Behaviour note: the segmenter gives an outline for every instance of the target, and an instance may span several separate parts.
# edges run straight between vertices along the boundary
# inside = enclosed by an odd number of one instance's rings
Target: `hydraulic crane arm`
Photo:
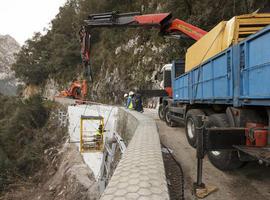
[[[182,34],[182,33],[191,38],[197,41],[198,40],[206,34],[207,32],[197,27],[190,24],[179,19],[175,19],[173,20],[172,20],[169,26],[162,29],[161,30],[161,31],[164,35],[169,34],[179,33]]]
[[[93,14],[89,15],[87,20],[85,20],[85,26],[80,30],[81,46],[81,52],[82,58],[84,65],[85,70],[85,75],[89,77],[92,81],[92,76],[90,64],[90,41],[91,37],[90,33],[93,28],[102,27],[139,27],[158,28],[161,35],[185,35],[197,41],[207,33],[207,32],[199,28],[181,20],[177,19],[172,19],[172,14],[168,13],[150,14],[142,15],[138,12],[127,13],[109,12],[107,13]]]
[[[198,40],[206,34],[207,32],[199,28],[181,20],[177,19],[172,19],[172,13],[167,13],[151,14],[141,15],[139,12],[125,13],[120,14],[116,12],[109,12],[111,13],[92,14],[88,16],[88,18],[85,22],[87,30],[91,30],[92,28],[99,27],[123,27],[127,26],[140,27],[154,27],[159,28],[162,35],[179,34],[184,34],[189,37],[195,40]]]

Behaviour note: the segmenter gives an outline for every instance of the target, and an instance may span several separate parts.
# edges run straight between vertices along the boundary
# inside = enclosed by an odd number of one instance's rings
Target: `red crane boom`
[[[110,12],[112,13],[107,13],[95,14],[89,15],[87,20],[85,22],[87,30],[97,27],[127,26],[140,27],[138,26],[147,27],[153,27],[160,28],[160,32],[164,35],[177,34],[184,34],[189,37],[195,40],[198,40],[206,34],[207,32],[195,26],[183,21],[179,19],[172,19],[172,15],[173,14],[169,13],[149,14],[143,15],[137,12],[129,13],[124,13],[120,14],[116,12]]]
[[[106,13],[94,14],[89,15],[87,20],[85,20],[85,26],[80,30],[81,46],[81,51],[82,59],[84,64],[85,72],[85,76],[89,77],[91,82],[92,76],[90,64],[90,51],[91,47],[90,45],[91,35],[90,33],[93,28],[102,27],[137,27],[158,28],[161,35],[165,36],[166,35],[184,35],[193,39],[197,41],[207,33],[207,32],[195,26],[183,21],[179,19],[172,19],[172,14],[168,13],[150,14],[142,15],[138,12],[125,13],[111,12]],[[83,93],[87,93],[84,90]]]

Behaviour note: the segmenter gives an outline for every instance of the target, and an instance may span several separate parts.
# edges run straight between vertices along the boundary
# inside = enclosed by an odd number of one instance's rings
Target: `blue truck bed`
[[[228,104],[237,107],[248,105],[257,106],[270,106],[270,26],[267,26],[266,28],[250,36],[238,44],[231,47],[204,62],[199,66],[188,72],[177,77],[175,77],[175,65],[173,65],[172,72],[172,77],[173,99],[176,102],[188,103],[193,104],[197,103],[210,104]]]

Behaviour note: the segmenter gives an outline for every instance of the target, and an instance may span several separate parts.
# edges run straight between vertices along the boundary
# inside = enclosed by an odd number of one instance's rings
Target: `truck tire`
[[[210,161],[214,166],[220,170],[225,171],[234,170],[239,168],[242,167],[245,163],[239,160],[238,153],[237,151],[231,150],[223,150],[219,151],[211,151],[207,152],[208,157]],[[206,123],[206,127],[229,127],[229,122],[227,117],[226,114],[214,114],[209,117],[208,123],[207,121]]]
[[[169,116],[169,106],[167,105],[164,110],[164,119],[167,125],[167,126],[171,127],[175,127],[176,125],[176,123],[171,120]]]
[[[186,137],[188,142],[192,147],[196,148],[197,142],[197,136],[198,132],[197,128],[202,126],[202,122],[198,120],[199,119],[195,116],[201,115],[205,115],[205,114],[202,110],[198,109],[192,109],[187,112],[185,120],[185,129]]]
[[[159,104],[158,113],[160,120],[163,120],[164,122],[164,106],[161,104],[160,106]]]

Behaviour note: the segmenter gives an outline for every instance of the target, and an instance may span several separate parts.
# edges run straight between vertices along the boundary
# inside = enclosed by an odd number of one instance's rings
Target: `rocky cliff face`
[[[16,40],[10,36],[8,35],[0,35],[0,93],[8,95],[15,95],[16,93],[17,85],[18,83],[15,78],[13,71],[11,70],[11,66],[15,61],[15,56],[14,54],[18,52],[20,50],[20,46]]]
[[[108,61],[105,60],[100,66],[100,71],[96,75],[95,81],[91,93],[91,97],[96,100],[118,104],[122,101],[124,93],[127,93],[131,90],[135,91],[141,89],[159,89],[155,84],[154,75],[162,68],[164,64],[171,62],[171,57],[165,55],[167,54],[170,41],[155,41],[150,39],[146,39],[146,36],[140,36],[138,35],[119,46],[111,47],[111,51],[106,58],[108,58]],[[175,47],[171,47],[171,51],[176,51]],[[94,56],[93,61],[97,63],[98,61]],[[154,32],[152,36],[158,39]],[[175,41],[173,42],[177,43],[179,42]],[[99,66],[98,64],[94,67]]]

